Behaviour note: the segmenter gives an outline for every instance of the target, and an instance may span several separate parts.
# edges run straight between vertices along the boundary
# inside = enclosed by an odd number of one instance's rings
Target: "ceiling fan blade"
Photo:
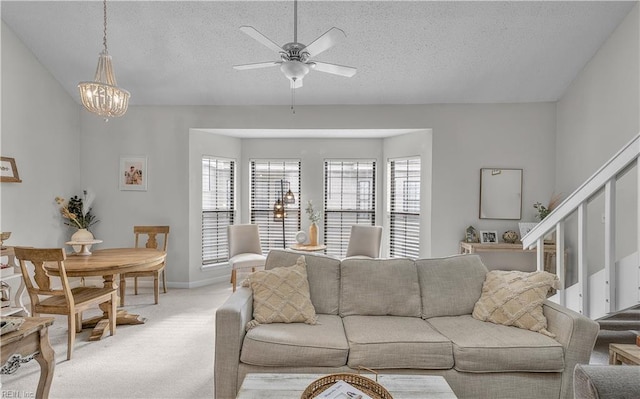
[[[309,53],[310,57],[314,57],[335,45],[338,41],[347,36],[341,29],[334,27],[332,28],[319,37],[309,45],[305,47],[304,51]]]
[[[270,39],[265,36],[254,28],[250,26],[240,26],[240,30],[254,39],[267,47],[272,50],[278,53],[282,51],[282,47],[277,44]]]
[[[313,62],[308,64],[315,64],[312,69],[322,72],[343,76],[347,77],[351,77],[355,75],[358,69],[351,67],[321,62]]]
[[[283,63],[281,62],[277,62],[273,61],[271,62],[266,62],[247,64],[238,65],[234,65],[233,68],[237,70],[245,70],[263,68],[281,65]]]

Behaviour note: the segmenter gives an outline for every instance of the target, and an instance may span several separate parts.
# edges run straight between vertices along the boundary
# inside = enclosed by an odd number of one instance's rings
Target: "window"
[[[325,165],[324,227],[324,242],[327,246],[326,254],[342,257],[346,255],[351,225],[358,224],[375,225],[375,161],[369,160],[326,160]]]
[[[259,225],[262,250],[266,253],[271,249],[280,248],[291,245],[295,242],[295,235],[300,229],[300,160],[283,161],[271,160],[251,160],[251,169],[250,186],[251,191],[250,202],[250,217],[251,223]],[[295,194],[295,203],[286,205],[284,223],[285,240],[283,244],[283,233],[282,220],[274,220],[273,209],[276,200],[282,197],[282,190],[286,193],[289,189]]]
[[[388,162],[389,176],[389,198],[390,232],[389,251],[390,257],[405,257],[418,258],[420,247],[419,243],[420,233],[420,177],[421,163],[419,158],[408,158],[410,159],[392,160]]]
[[[202,265],[223,263],[228,260],[227,226],[233,224],[235,211],[234,192],[234,161],[203,156],[202,161]]]

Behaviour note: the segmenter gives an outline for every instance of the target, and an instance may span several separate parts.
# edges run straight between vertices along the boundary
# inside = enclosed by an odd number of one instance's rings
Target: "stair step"
[[[640,320],[614,320],[609,319],[605,320],[599,320],[600,328],[604,330],[614,330],[618,331],[629,330],[640,330]]]

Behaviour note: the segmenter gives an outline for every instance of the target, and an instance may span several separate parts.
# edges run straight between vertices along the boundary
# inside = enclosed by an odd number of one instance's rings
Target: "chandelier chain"
[[[107,4],[106,0],[103,0],[104,21],[103,40],[103,44],[105,53],[107,53]]]

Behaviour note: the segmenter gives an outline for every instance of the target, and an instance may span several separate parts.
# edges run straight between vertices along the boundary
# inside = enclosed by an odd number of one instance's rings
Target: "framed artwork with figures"
[[[120,190],[146,191],[147,189],[148,174],[147,163],[147,157],[143,156],[120,156],[119,177],[119,186]]]

